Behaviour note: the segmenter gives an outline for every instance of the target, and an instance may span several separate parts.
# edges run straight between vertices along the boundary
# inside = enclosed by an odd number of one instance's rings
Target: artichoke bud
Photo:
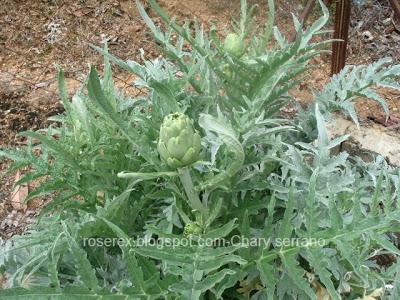
[[[196,223],[189,223],[185,225],[184,230],[184,236],[186,237],[193,236],[197,236],[201,234],[202,232],[202,228]]]
[[[225,76],[229,79],[231,80],[233,77],[233,72],[231,66],[228,64],[224,64],[222,67],[222,71]]]
[[[174,113],[165,117],[160,129],[158,144],[158,151],[162,159],[172,168],[180,168],[196,162],[199,158],[201,146],[201,138],[197,131],[194,129],[192,120],[184,114]]]
[[[224,49],[230,54],[234,56],[239,57],[243,55],[244,50],[244,46],[242,38],[237,34],[235,33],[231,33],[226,36],[224,43]]]

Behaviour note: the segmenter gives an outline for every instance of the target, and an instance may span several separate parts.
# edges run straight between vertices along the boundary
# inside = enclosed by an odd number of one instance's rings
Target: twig
[[[397,0],[389,0],[392,7],[395,13],[395,14],[399,20],[400,22],[400,2]]]

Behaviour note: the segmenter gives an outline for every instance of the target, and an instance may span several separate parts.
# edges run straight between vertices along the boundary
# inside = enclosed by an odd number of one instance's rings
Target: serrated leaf
[[[108,102],[104,93],[102,89],[98,75],[95,69],[91,66],[88,83],[87,87],[89,95],[102,110],[105,115],[109,117],[130,142],[140,154],[149,162],[153,162],[153,158],[145,151],[141,151],[143,147],[138,144],[140,137],[133,131],[128,131],[129,126],[128,125]]]
[[[95,271],[87,257],[87,253],[80,247],[76,241],[70,234],[66,224],[62,223],[64,229],[64,233],[67,239],[70,251],[72,252],[74,259],[76,263],[76,270],[78,275],[80,279],[90,291],[97,292],[101,290],[98,280],[95,274]]]
[[[206,189],[214,188],[233,176],[239,171],[244,161],[244,151],[242,146],[238,139],[237,140],[236,134],[232,128],[226,124],[224,124],[222,120],[206,114],[201,114],[199,120],[199,125],[206,130],[216,133],[227,146],[230,152],[234,152],[233,153],[235,157],[223,172],[213,177],[213,178],[202,184],[202,189],[208,188]]]
[[[290,238],[292,234],[293,228],[292,224],[291,223],[294,216],[294,201],[295,201],[293,193],[294,193],[294,188],[295,187],[291,186],[289,191],[287,200],[286,207],[283,218],[280,225],[279,230],[278,237],[281,239]]]
[[[36,132],[28,131],[20,133],[21,137],[22,136],[33,138],[38,140],[48,149],[54,153],[56,153],[62,157],[66,162],[69,165],[74,168],[78,169],[79,165],[73,156],[65,149],[58,143],[54,140],[49,138],[49,137],[43,135]]]
[[[229,233],[230,233],[238,226],[237,221],[237,219],[232,219],[234,220],[231,220],[227,223],[218,228],[214,229],[211,230],[204,235],[204,238],[209,239],[217,239],[226,237]]]
[[[273,294],[277,283],[280,280],[275,276],[275,272],[276,268],[271,264],[265,261],[257,261],[257,268],[259,271],[262,282],[267,289],[269,294]]]
[[[307,252],[310,264],[314,268],[314,272],[318,275],[320,280],[328,291],[333,300],[339,300],[342,298],[341,297],[335,288],[332,281],[330,272],[329,272],[324,264],[324,258],[325,256],[323,252],[319,249],[315,248],[316,249],[311,249]]]
[[[285,266],[287,275],[290,277],[297,287],[298,288],[303,291],[306,295],[312,299],[316,300],[316,295],[304,277],[305,273],[305,270],[300,267],[296,257],[297,257],[297,253],[287,253],[285,254],[281,254],[280,256],[284,265]]]
[[[104,218],[100,219],[107,224],[119,238],[123,240],[123,242],[120,246],[123,252],[123,256],[127,266],[127,270],[131,280],[134,285],[139,288],[145,297],[147,294],[145,290],[145,284],[141,267],[140,267],[133,251],[133,245],[130,243],[131,239],[125,232],[116,225],[110,222]]]

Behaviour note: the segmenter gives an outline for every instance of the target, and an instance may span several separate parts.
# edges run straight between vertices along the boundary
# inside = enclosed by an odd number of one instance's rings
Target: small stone
[[[391,24],[392,20],[391,18],[387,18],[382,21],[382,22],[384,25],[388,25]]]
[[[366,41],[372,41],[374,38],[371,32],[369,31],[364,31],[362,34],[362,35]]]

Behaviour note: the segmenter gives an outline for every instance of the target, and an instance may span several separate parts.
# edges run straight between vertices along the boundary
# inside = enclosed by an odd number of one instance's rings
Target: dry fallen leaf
[[[0,203],[0,217],[4,215],[5,215],[6,211],[5,205],[2,201],[2,203]]]
[[[380,299],[380,298],[383,294],[383,288],[379,288],[379,289],[374,290],[371,294],[363,296],[363,298],[358,298],[355,300],[375,300]]]
[[[316,287],[315,286],[316,292],[316,294],[317,300],[332,300],[332,299],[325,287],[324,287],[318,283]]]
[[[18,211],[19,210],[25,211],[27,209],[27,205],[24,202],[24,201],[28,194],[29,190],[28,185],[23,185],[19,186],[15,186],[14,190],[11,196],[11,204],[14,209]],[[21,174],[19,170],[17,170],[15,178],[15,182],[16,182],[21,179]]]
[[[7,288],[7,279],[5,274],[0,274],[0,289],[4,289]]]
[[[313,273],[306,272],[305,276],[310,284],[314,289],[316,292],[316,294],[317,300],[332,300],[332,299],[327,290],[317,279]]]

